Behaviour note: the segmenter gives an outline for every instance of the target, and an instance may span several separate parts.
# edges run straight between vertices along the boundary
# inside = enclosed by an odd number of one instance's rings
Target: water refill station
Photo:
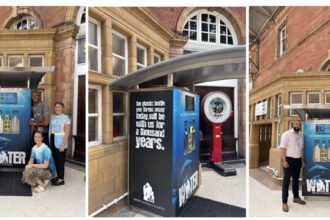
[[[23,67],[1,67],[0,70],[0,170],[4,169],[8,170],[18,168],[24,168],[29,159],[30,153],[32,147],[30,141],[31,137],[29,121],[31,117],[31,106],[32,102],[31,95],[31,90],[37,88],[40,81],[46,72],[49,73],[54,72],[54,67],[31,67],[27,68]]]
[[[245,46],[232,47],[234,48],[219,49],[186,55],[178,57],[140,69],[135,72],[124,76],[110,84],[111,89],[117,91],[127,91],[129,95],[129,189],[129,205],[149,211],[161,216],[166,216],[170,217],[179,216],[187,204],[189,200],[197,190],[200,184],[199,161],[199,128],[201,101],[199,96],[186,88],[198,83],[226,79],[245,78]]]
[[[309,199],[313,199],[317,197],[325,197],[328,201],[330,194],[330,105],[322,105],[324,106],[316,105],[285,105],[284,108],[294,111],[300,117],[303,122],[304,150],[304,156],[305,166],[303,170],[302,194]]]

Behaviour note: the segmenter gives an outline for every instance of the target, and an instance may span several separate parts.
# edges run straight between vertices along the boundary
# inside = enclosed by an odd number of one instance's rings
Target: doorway
[[[269,153],[271,146],[272,129],[272,125],[270,124],[266,124],[264,125],[260,125],[259,132],[259,142],[258,140],[259,146],[259,165],[261,166],[267,164],[269,161]]]

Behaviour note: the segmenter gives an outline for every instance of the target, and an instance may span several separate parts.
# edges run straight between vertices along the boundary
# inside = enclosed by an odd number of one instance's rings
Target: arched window
[[[230,23],[227,18],[222,15],[218,13],[212,13],[204,10],[193,13],[187,20],[184,26],[183,31],[183,35],[188,37],[190,42],[203,43],[215,44],[220,45],[238,45],[237,37],[233,27]]]
[[[11,29],[23,30],[26,29],[38,29],[39,27],[39,26],[35,19],[31,16],[25,16],[23,17],[22,17],[18,20],[13,23],[11,27]]]
[[[323,66],[321,70],[324,71],[330,71],[330,60],[328,60]]]

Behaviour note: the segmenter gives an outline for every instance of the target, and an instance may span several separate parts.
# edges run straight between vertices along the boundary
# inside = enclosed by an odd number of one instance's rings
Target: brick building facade
[[[89,40],[88,44],[89,52],[89,111],[88,115],[89,131],[89,146],[88,150],[89,158],[89,214],[90,214],[124,194],[128,189],[127,181],[128,171],[127,120],[127,94],[120,91],[110,91],[108,84],[122,75],[128,74],[146,66],[168,59],[188,53],[245,44],[245,8],[127,8],[95,8],[89,7]],[[236,91],[237,119],[237,132],[240,137],[238,150],[241,155],[245,157],[245,80],[238,80],[234,82]],[[101,214],[103,216],[108,216],[122,207],[127,202],[123,200]]]
[[[16,6],[14,7],[0,7],[0,66],[6,67],[11,66],[29,67],[30,66],[55,66],[55,72],[46,74],[38,88],[39,92],[42,94],[42,98],[49,106],[51,113],[53,113],[53,106],[56,101],[62,101],[65,105],[65,113],[71,116],[73,120],[72,127],[72,140],[68,152],[68,156],[83,163],[85,159],[85,127],[84,92],[85,84],[84,79],[86,74],[82,67],[84,62],[77,63],[78,51],[78,39],[85,39],[84,22],[82,18],[85,16],[84,7],[38,7]],[[80,57],[84,57],[85,53],[80,51]],[[81,106],[77,105],[79,97]]]
[[[330,7],[280,7],[276,8],[266,7],[262,9],[252,8],[252,12],[250,26],[250,34],[258,24],[258,19],[253,19],[260,16],[261,10],[270,12],[273,12],[272,18],[265,22],[264,27],[258,34],[254,33],[250,42],[250,101],[249,105],[250,113],[249,119],[250,123],[250,168],[255,168],[262,165],[267,165],[278,173],[278,177],[282,177],[282,173],[279,148],[281,134],[292,126],[293,121],[300,118],[294,112],[284,109],[283,105],[293,105],[298,104],[323,106],[329,104],[330,98],[329,88],[330,78],[329,72],[330,48]],[[261,113],[256,111],[257,105],[261,103],[266,106],[266,110]]]

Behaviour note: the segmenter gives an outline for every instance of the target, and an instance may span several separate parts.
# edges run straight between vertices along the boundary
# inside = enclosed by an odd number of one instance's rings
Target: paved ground
[[[218,174],[212,169],[204,167],[202,173],[202,184],[196,193],[198,196],[221,202],[241,207],[246,209],[246,188],[245,184],[246,178],[246,167],[242,164],[232,165],[237,168],[237,176],[225,177]],[[113,215],[112,217],[149,217],[156,216],[151,213],[146,212],[140,209],[132,208],[127,206],[122,209]]]
[[[56,187],[50,185],[45,192],[39,194],[35,194],[31,197],[9,196],[0,196],[0,216],[3,217],[81,217],[85,216],[85,173],[83,168],[67,163],[65,172],[65,185]]]
[[[288,214],[282,211],[281,192],[281,181],[273,181],[271,176],[268,172],[265,176],[265,170],[259,168],[250,170],[249,193],[249,216],[252,217],[330,217],[330,211],[329,206],[330,202],[328,199],[327,201],[310,197],[305,199],[306,201],[306,205],[301,205],[292,202],[292,191],[290,191],[288,200],[289,210]]]

